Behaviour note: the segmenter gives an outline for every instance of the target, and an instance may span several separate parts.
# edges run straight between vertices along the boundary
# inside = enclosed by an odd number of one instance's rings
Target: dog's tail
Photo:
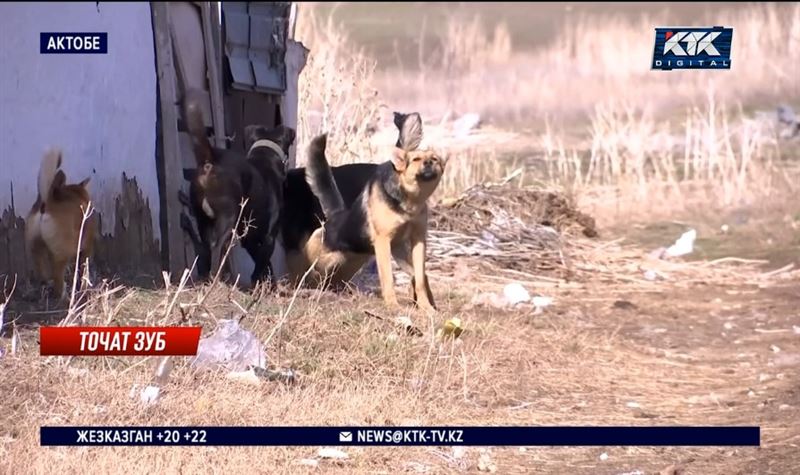
[[[201,108],[197,99],[191,92],[187,92],[185,112],[186,122],[187,127],[192,139],[195,157],[198,167],[201,167],[208,163],[213,163],[213,154],[212,147],[208,138]]]
[[[329,164],[326,158],[325,153],[327,138],[327,134],[323,134],[314,138],[309,146],[308,157],[308,161],[306,169],[306,179],[312,191],[320,202],[323,212],[326,216],[330,216],[334,212],[344,209],[344,202],[335,181]]]
[[[54,182],[62,163],[62,151],[59,149],[49,149],[44,155],[41,162],[38,178],[38,189],[39,199],[42,204],[46,203],[52,195]]]

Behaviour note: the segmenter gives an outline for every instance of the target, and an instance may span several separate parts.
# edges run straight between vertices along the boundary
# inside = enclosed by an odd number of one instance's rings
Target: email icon
[[[352,433],[351,431],[341,431],[339,434],[339,441],[342,442],[352,442],[353,438]]]

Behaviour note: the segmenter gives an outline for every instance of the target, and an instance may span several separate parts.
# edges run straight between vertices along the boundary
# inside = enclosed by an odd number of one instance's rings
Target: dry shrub
[[[333,12],[324,19],[316,14],[313,4],[302,4],[299,9],[296,38],[310,49],[308,60],[299,80],[299,101],[298,138],[299,150],[304,151],[312,138],[320,133],[329,132],[328,155],[331,162],[339,164],[348,162],[371,161],[372,152],[369,139],[380,119],[381,104],[378,97],[378,92],[373,86],[376,62],[355,46],[346,33],[333,19]],[[298,155],[298,165],[305,163],[305,152]]]
[[[762,122],[748,118],[740,108],[737,114],[731,114],[710,92],[705,107],[688,109],[682,124],[675,128],[667,121],[657,122],[649,111],[640,112],[633,106],[612,102],[598,105],[589,129],[590,143],[586,148],[564,147],[565,140],[548,132],[542,138],[550,179],[569,189],[582,191],[588,204],[603,194],[624,207],[632,207],[648,212],[662,204],[672,211],[679,211],[699,202],[719,206],[742,205],[781,191],[774,161],[780,152],[773,130]]]
[[[650,71],[655,26],[671,24],[669,11],[632,20],[618,15],[580,16],[568,19],[550,44],[529,52],[513,51],[506,26],[500,23],[494,35],[477,20],[454,14],[448,21],[439,39],[440,46],[431,48],[420,40],[420,70],[387,69],[377,76],[381,92],[399,107],[417,106],[428,116],[442,115],[451,110],[474,111],[503,120],[541,119],[555,114],[571,120],[590,114],[598,101],[626,98],[641,107],[653,106],[663,113],[703,100],[706,89],[716,87],[720,100],[780,100],[800,92],[800,63],[785,60],[800,57],[800,5],[761,4],[732,11],[715,9],[714,13],[698,19],[696,25],[720,24],[734,28],[732,71]]]

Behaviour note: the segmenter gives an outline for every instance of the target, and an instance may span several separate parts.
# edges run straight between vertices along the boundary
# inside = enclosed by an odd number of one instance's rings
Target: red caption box
[[[45,356],[191,356],[196,355],[202,327],[40,327],[40,355]]]

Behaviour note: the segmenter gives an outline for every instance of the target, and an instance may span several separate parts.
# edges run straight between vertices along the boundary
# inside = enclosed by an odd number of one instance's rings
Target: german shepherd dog
[[[79,252],[80,264],[92,256],[97,232],[97,220],[94,212],[90,214],[85,224],[83,224],[84,213],[88,208],[91,198],[88,189],[89,177],[77,184],[67,184],[66,174],[61,170],[62,160],[62,150],[52,149],[42,157],[38,178],[38,196],[26,219],[25,237],[27,250],[33,261],[36,277],[44,283],[52,279],[54,295],[60,300],[65,299],[64,273],[68,265],[74,261]],[[82,263],[77,270],[79,278],[76,291],[79,291],[82,279]],[[84,229],[81,237],[82,223]]]
[[[400,307],[394,289],[391,261],[392,255],[400,266],[411,274],[411,296],[415,303],[424,310],[436,310],[425,269],[427,225],[427,200],[438,187],[447,161],[434,151],[395,147],[391,160],[378,165],[359,196],[351,206],[346,206],[339,191],[325,155],[327,134],[315,138],[310,145],[307,172],[308,183],[320,202],[327,219],[323,226],[314,232],[305,246],[306,257],[316,264],[314,270],[323,278],[330,278],[334,284],[356,272],[374,255],[376,259],[382,294],[385,304],[391,308]],[[421,138],[421,127],[417,135]]]
[[[282,222],[282,241],[285,248],[290,281],[297,282],[311,266],[312,262],[308,260],[304,250],[309,238],[321,225],[325,218],[320,202],[311,189],[307,181],[306,168],[300,167],[288,171],[285,192],[285,202],[291,211],[285,212]],[[331,170],[345,206],[350,207],[361,194],[378,167],[376,163],[356,163],[332,167]],[[394,123],[398,130],[396,147],[412,150],[419,146],[421,138],[421,116],[417,113],[407,113],[394,112]],[[340,271],[342,283],[349,280],[353,275]],[[315,280],[312,275],[311,284]]]
[[[270,261],[279,227],[285,176],[285,159],[296,134],[293,129],[281,126],[271,129],[260,126],[248,126],[246,130],[247,156],[233,150],[220,149],[212,146],[208,138],[200,107],[193,94],[188,94],[185,103],[185,115],[188,129],[192,138],[197,169],[191,181],[189,201],[198,226],[200,243],[194,243],[198,251],[198,273],[201,279],[207,279],[211,269],[218,269],[224,252],[232,237],[231,233],[240,214],[240,204],[246,199],[237,233],[242,236],[241,244],[254,261],[254,268],[251,278],[253,283],[266,281],[275,283]]]

